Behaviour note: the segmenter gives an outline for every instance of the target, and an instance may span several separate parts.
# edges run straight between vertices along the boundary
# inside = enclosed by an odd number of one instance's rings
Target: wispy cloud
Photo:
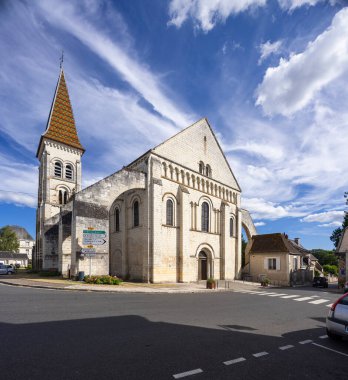
[[[260,51],[261,55],[258,62],[259,65],[268,57],[273,54],[279,54],[282,45],[282,41],[280,40],[272,43],[269,41],[260,45]]]
[[[319,3],[326,2],[326,1],[333,5],[338,1],[334,0],[286,0],[278,0],[279,5],[282,9],[292,11],[300,7],[305,6],[314,6]]]
[[[247,11],[255,7],[265,6],[267,0],[241,0],[237,1],[215,0],[211,0],[207,1],[203,0],[172,0],[169,7],[169,12],[170,20],[167,25],[174,25],[179,29],[188,18],[192,18],[195,28],[202,29],[202,31],[207,33],[214,28],[216,24],[220,22],[224,23],[229,16]]]
[[[339,225],[341,225],[343,220],[344,215],[344,211],[339,211],[333,210],[335,211],[330,211],[318,213],[311,214],[301,219],[301,222],[305,222],[309,223],[316,222],[323,223],[327,222],[334,223],[339,223]]]

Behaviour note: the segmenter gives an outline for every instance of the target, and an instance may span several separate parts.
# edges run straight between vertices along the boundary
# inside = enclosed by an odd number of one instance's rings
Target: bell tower
[[[45,131],[41,136],[36,156],[40,162],[39,167],[38,202],[36,220],[36,229],[37,233],[36,242],[36,255],[34,264],[37,269],[46,268],[45,261],[45,256],[53,256],[58,253],[45,241],[44,234],[51,224],[50,220],[59,214],[63,206],[69,202],[73,194],[81,190],[81,159],[84,152],[85,151],[79,140],[64,74],[62,66],[59,76]]]

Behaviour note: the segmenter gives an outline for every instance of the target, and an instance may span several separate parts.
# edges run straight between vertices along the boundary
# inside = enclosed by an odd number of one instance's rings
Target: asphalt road
[[[348,341],[332,342],[325,335],[325,319],[329,306],[338,296],[324,291],[303,288],[287,289],[269,289],[264,293],[244,293],[238,292],[198,294],[125,294],[61,291],[13,287],[0,285],[0,379],[38,379],[42,380],[69,379],[171,379],[175,378],[196,379],[346,379],[348,371]]]

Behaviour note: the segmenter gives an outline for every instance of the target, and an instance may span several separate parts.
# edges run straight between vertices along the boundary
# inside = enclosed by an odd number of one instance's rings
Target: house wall
[[[289,268],[290,264],[289,259],[289,255],[279,252],[278,253],[260,254],[250,254],[250,273],[253,281],[259,281],[262,276],[264,276],[268,278],[272,281],[278,282],[281,285],[289,285],[290,280],[289,275]],[[275,258],[278,260],[279,264],[276,270],[270,270],[265,267],[265,260],[269,258]]]

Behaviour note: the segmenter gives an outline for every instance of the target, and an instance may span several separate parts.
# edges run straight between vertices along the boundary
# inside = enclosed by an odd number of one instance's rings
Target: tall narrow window
[[[63,189],[60,189],[58,193],[58,201],[60,205],[63,205],[67,203],[68,201],[68,194],[67,190]]]
[[[200,160],[199,167],[199,172],[200,174],[204,174],[204,163],[201,161]]]
[[[234,231],[233,218],[230,218],[230,237],[233,237],[234,235]]]
[[[139,226],[139,202],[137,201],[135,201],[133,205],[133,226],[135,227]]]
[[[168,199],[166,203],[166,224],[172,226],[174,225],[173,210],[173,201],[170,199]]]
[[[203,202],[202,207],[202,231],[209,232],[209,206],[207,202]]]
[[[66,164],[65,171],[65,178],[71,180],[73,179],[73,170],[72,165],[68,164],[67,166]]]
[[[206,165],[206,175],[207,177],[211,177],[211,169],[210,165]]]
[[[118,232],[120,231],[120,211],[117,207],[115,211],[115,231]]]
[[[57,177],[61,178],[62,176],[62,164],[59,162],[55,162],[54,167],[54,175]]]

